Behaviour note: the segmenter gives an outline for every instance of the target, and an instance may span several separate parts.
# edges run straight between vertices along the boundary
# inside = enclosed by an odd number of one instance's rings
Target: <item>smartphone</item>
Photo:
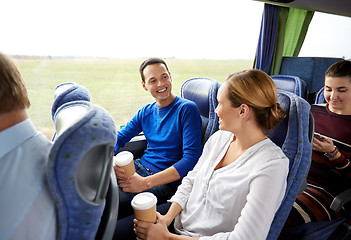
[[[320,140],[324,140],[324,136],[318,133],[314,133],[314,137],[315,137]]]

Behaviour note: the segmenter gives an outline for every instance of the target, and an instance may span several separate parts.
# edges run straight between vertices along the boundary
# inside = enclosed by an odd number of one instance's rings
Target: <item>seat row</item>
[[[112,152],[111,147],[114,143],[116,135],[114,123],[111,116],[103,109],[91,103],[89,92],[86,88],[74,83],[65,83],[58,86],[55,91],[55,100],[52,107],[52,115],[57,131],[53,138],[54,144],[51,154],[51,172],[49,181],[58,192],[52,194],[66,204],[58,207],[62,239],[78,238],[96,234],[96,239],[111,239],[115,228],[118,209],[118,195],[116,179],[111,167],[112,161]],[[280,90],[278,86],[278,101],[287,114],[287,117],[270,131],[266,133],[284,152],[290,161],[286,192],[280,207],[277,211],[267,239],[277,239],[296,197],[304,186],[306,176],[310,166],[314,128],[313,118],[310,112],[310,104],[297,93],[303,94],[303,84],[299,84],[296,77],[294,81],[298,83],[294,85],[292,92]],[[217,93],[221,84],[213,79],[205,78],[193,78],[184,82],[181,88],[181,97],[194,101],[197,105],[200,111],[202,123],[202,144],[218,129],[218,117],[214,111],[218,104],[217,99]],[[79,219],[82,213],[90,217],[94,216],[102,220],[88,226],[83,225],[90,220]],[[69,186],[59,185],[65,183],[73,176],[79,176],[80,181]],[[76,163],[73,171],[68,171],[72,166],[72,162],[68,162],[67,155]],[[123,149],[133,151],[139,147],[134,148],[132,142]],[[85,208],[79,207],[75,198],[79,198],[85,204]],[[97,162],[91,161],[91,156],[102,156]],[[87,134],[88,132],[90,137],[89,141],[81,141]],[[70,188],[69,193],[63,194],[63,188]],[[81,146],[85,146],[73,150],[71,146]],[[86,169],[99,169],[90,173]],[[134,142],[141,144],[137,138]],[[82,173],[87,171],[88,175]]]
[[[286,118],[275,126],[275,128],[265,134],[275,143],[280,147],[289,159],[290,163],[289,165],[290,169],[287,181],[287,186],[286,193],[281,205],[276,214],[267,239],[277,239],[297,195],[301,190],[305,184],[305,179],[308,172],[311,160],[313,129],[314,126],[312,114],[310,112],[310,104],[305,100],[294,93],[282,90],[278,90],[278,101],[287,114]],[[214,111],[218,104],[217,99],[217,93],[221,84],[215,80],[207,78],[192,78],[185,81],[181,87],[181,97],[192,101],[196,103],[200,112],[202,123],[202,143],[204,144],[211,135],[218,130],[218,117]],[[119,151],[129,150],[135,153],[138,147],[134,148],[139,140],[133,140],[125,147]]]

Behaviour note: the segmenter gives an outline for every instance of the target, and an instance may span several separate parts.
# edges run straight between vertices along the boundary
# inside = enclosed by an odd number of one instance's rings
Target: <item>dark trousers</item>
[[[133,221],[135,217],[134,215],[131,215],[121,219],[117,219],[117,223],[113,240],[129,240],[136,239],[136,236],[133,230],[134,229],[134,225]],[[157,206],[157,211],[163,215],[165,215],[170,207],[170,203],[164,203],[164,204]],[[172,228],[172,227],[173,226],[169,227]]]
[[[121,188],[119,188],[119,204],[118,219],[120,219],[124,218],[133,214],[133,210],[131,206],[131,202],[134,196],[138,194],[134,193],[123,192]],[[159,205],[167,202],[174,194],[177,188],[169,184],[165,184],[167,185],[163,185],[152,188],[147,190],[148,192],[152,192],[157,198],[157,205]],[[137,160],[134,160],[135,169],[138,174],[143,177],[146,177],[151,175],[154,174],[147,169],[140,163],[139,159],[135,159]]]

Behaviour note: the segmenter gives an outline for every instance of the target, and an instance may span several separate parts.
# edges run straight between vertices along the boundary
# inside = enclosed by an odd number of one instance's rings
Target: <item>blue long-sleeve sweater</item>
[[[195,165],[202,152],[201,137],[201,120],[198,108],[194,102],[176,96],[175,100],[167,106],[162,108],[158,107],[156,102],[147,105],[142,108],[138,112],[124,128],[117,133],[117,142],[115,148],[115,153],[128,142],[132,138],[143,131],[148,142],[146,152],[140,160],[143,166],[155,173],[159,172],[173,165],[182,179]]]

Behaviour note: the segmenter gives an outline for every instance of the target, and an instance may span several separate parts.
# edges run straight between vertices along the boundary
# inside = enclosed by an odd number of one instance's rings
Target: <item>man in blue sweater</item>
[[[134,160],[136,172],[133,176],[128,177],[121,168],[115,167],[119,185],[119,194],[120,202],[118,219],[132,214],[131,201],[136,194],[145,191],[153,192],[158,197],[158,204],[166,202],[174,193],[182,178],[195,166],[202,152],[201,137],[201,120],[198,108],[195,103],[185,99],[180,98],[172,93],[172,80],[171,75],[166,64],[162,59],[154,58],[150,58],[142,63],[139,70],[141,75],[143,88],[147,91],[155,98],[155,103],[145,105],[127,124],[126,127],[119,131],[117,135],[117,142],[115,148],[115,154],[122,147],[132,138],[142,132],[144,133],[148,143],[144,155],[139,159]]]

